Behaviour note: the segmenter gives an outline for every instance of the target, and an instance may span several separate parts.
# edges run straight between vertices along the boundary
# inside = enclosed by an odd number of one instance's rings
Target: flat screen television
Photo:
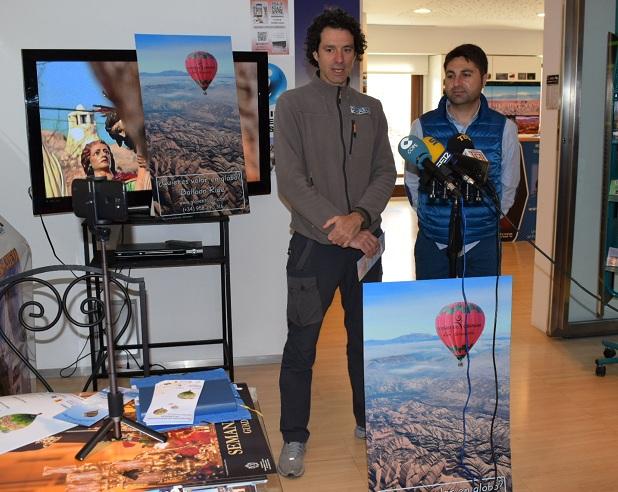
[[[101,140],[107,143],[116,172],[131,177],[139,167],[139,142],[135,144],[128,131],[118,131],[118,111],[112,99],[118,99],[107,95],[100,80],[104,74],[92,68],[104,66],[119,70],[114,85],[129,92],[139,85],[136,54],[135,50],[68,50],[22,49],[33,213],[37,215],[72,211],[71,186],[73,179],[86,177],[86,168],[82,163],[82,154],[86,144],[94,140]],[[241,126],[249,195],[270,194],[270,150],[268,84],[268,59],[266,53],[234,51],[233,55],[237,79],[245,83],[238,85]],[[149,207],[153,193],[134,185],[127,194],[129,207]],[[143,117],[140,100],[134,106],[140,110],[132,121],[142,119],[139,127],[143,133]]]

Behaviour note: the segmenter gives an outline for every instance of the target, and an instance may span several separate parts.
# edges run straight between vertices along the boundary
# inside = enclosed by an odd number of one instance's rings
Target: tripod
[[[123,396],[118,389],[114,350],[114,338],[111,319],[111,296],[106,244],[110,236],[110,228],[106,227],[114,220],[119,221],[126,220],[126,195],[122,182],[112,182],[90,177],[86,180],[73,180],[73,201],[75,214],[86,218],[90,229],[94,234],[100,246],[103,292],[104,314],[103,320],[106,338],[106,347],[109,371],[110,390],[107,396],[109,415],[103,420],[100,428],[88,441],[74,457],[82,462],[98,443],[106,439],[108,433],[113,430],[112,439],[117,440],[122,439],[121,422],[159,442],[166,442],[168,437],[124,416]],[[76,206],[76,201],[86,193],[85,206]],[[85,214],[80,215],[83,210]]]

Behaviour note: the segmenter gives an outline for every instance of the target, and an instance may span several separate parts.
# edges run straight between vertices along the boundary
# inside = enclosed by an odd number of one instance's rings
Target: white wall
[[[31,0],[3,0],[0,9],[0,109],[0,165],[3,173],[0,182],[0,212],[31,244],[34,267],[57,263],[46,240],[39,218],[33,217],[27,191],[29,180],[25,113],[20,48],[134,49],[133,33],[151,33],[227,35],[233,30],[233,49],[250,49],[249,0],[238,0],[222,3],[187,0],[172,2],[160,0],[108,0],[103,4],[65,0],[50,2]],[[235,357],[241,359],[281,354],[285,336],[285,268],[289,215],[278,199],[276,187],[270,196],[251,197],[251,215],[231,218],[231,282]],[[133,270],[132,275],[145,277],[149,295],[151,340],[172,340],[196,335],[202,338],[215,337],[220,329],[219,271],[215,266],[202,266],[191,268]],[[79,221],[71,214],[61,214],[44,218],[57,253],[66,263],[80,263],[83,259]],[[74,360],[83,341],[74,334],[63,332],[51,334],[52,341],[37,346],[37,364],[39,368],[58,368]],[[137,240],[193,239],[207,241],[215,237],[216,225],[138,227],[134,232]],[[154,353],[163,360],[205,359],[206,349],[202,348]]]
[[[407,73],[423,75],[428,74],[428,57],[421,55],[385,55],[368,53],[370,54],[362,59],[366,61],[367,65],[366,69],[368,73]]]
[[[539,163],[536,241],[537,245],[553,257],[555,225],[559,124],[560,110],[547,108],[547,88],[546,79],[547,75],[561,74],[563,14],[564,0],[545,0],[544,43],[543,55],[544,73],[541,95],[541,107],[542,137],[540,142]],[[535,255],[535,263],[533,275],[533,288],[531,321],[533,325],[542,331],[546,330],[549,317],[551,285],[551,265],[538,251]]]
[[[406,54],[427,55],[440,53],[445,54],[458,44],[471,43],[476,44],[482,47],[488,55],[542,55],[543,31],[504,30],[459,28],[447,28],[419,26],[380,25],[370,24],[367,29],[368,52],[378,54]]]

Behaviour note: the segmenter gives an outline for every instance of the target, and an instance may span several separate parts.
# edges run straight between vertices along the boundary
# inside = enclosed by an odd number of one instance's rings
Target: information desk
[[[0,456],[0,492],[20,492],[44,490],[48,492],[70,491],[169,490],[175,485],[183,484],[188,491],[198,487],[200,491],[208,485],[260,481],[256,490],[263,492],[277,492],[282,490],[270,451],[262,420],[256,412],[254,419],[220,424],[209,424],[168,432],[168,443],[159,444],[140,434],[124,427],[122,441],[107,441],[99,444],[83,463],[75,459],[75,455],[93,434],[96,428],[77,427]],[[130,403],[125,406],[126,415],[134,418],[134,405]],[[239,391],[246,401],[247,388],[244,384]]]

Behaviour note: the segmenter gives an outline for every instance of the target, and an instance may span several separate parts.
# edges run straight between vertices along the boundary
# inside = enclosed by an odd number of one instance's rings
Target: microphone
[[[471,138],[467,135],[459,133],[449,139],[447,145],[447,149],[455,155],[451,165],[456,172],[461,175],[463,180],[470,185],[477,187],[486,183],[488,162],[482,151],[474,148],[474,144]],[[473,179],[470,175],[474,176]]]
[[[452,137],[451,137],[447,143],[447,148],[453,152],[463,154],[466,149],[473,149],[475,148],[474,144],[472,140],[468,135],[462,133],[458,133]]]
[[[449,139],[446,147],[453,152],[482,161],[487,162],[489,161],[480,149],[476,149],[472,140],[468,135],[459,133]]]
[[[425,144],[420,139],[413,135],[411,135],[403,138],[398,145],[398,151],[400,155],[404,160],[406,164],[406,170],[411,171],[408,165],[413,163],[419,170],[423,170],[425,160],[431,160],[431,157]]]
[[[461,197],[461,193],[452,179],[450,170],[445,167],[439,166],[433,162],[432,155],[425,143],[425,139],[422,140],[413,135],[402,138],[398,146],[398,151],[401,156],[407,163],[411,163],[417,166],[420,171],[426,170],[443,184],[448,191],[458,198]]]
[[[432,159],[437,167],[443,168],[445,173],[450,176],[453,170],[452,164],[453,164],[455,157],[453,153],[445,149],[445,148],[436,138],[429,136],[425,136],[422,141],[426,143],[428,149],[432,156]],[[461,177],[465,180],[464,176]]]

